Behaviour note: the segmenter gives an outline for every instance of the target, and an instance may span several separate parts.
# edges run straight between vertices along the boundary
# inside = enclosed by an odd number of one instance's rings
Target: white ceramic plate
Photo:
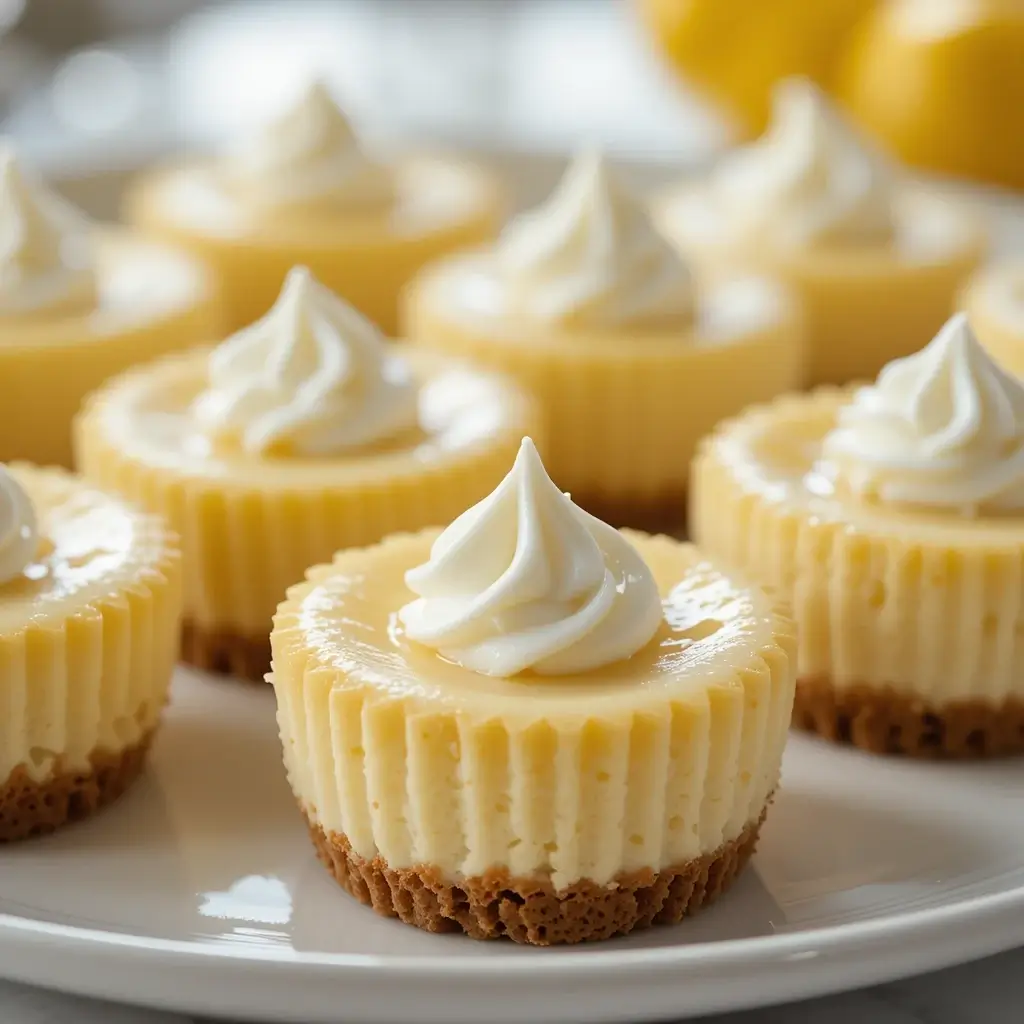
[[[185,1011],[271,1021],[322,1022],[589,1022],[654,1020],[764,1004],[873,983],[991,953],[1024,942],[1024,761],[972,766],[928,765],[873,759],[795,736],[787,755],[784,782],[752,868],[722,901],[690,922],[587,948],[538,950],[424,933],[376,916],[341,892],[316,860],[282,774],[270,689],[214,680],[182,669],[149,776],[119,805],[64,834],[0,851],[0,975],[51,987]]]

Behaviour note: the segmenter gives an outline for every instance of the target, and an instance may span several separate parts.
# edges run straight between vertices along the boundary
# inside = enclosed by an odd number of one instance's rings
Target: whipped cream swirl
[[[20,575],[36,555],[39,543],[37,521],[34,507],[26,491],[5,466],[0,465],[0,585],[9,582]]]
[[[711,178],[711,195],[741,238],[793,248],[884,244],[894,237],[893,192],[890,173],[882,160],[842,117],[813,83],[803,79],[787,79],[777,86],[773,97],[773,122],[760,140],[725,159]]]
[[[9,144],[0,143],[0,317],[43,313],[66,314],[88,310],[95,306],[97,294],[92,227],[84,215],[47,188],[41,178],[23,166]]]
[[[390,169],[366,155],[345,116],[322,83],[314,80],[288,109],[224,157],[220,168],[222,179],[230,191],[249,206],[267,209],[306,207],[317,208],[370,209],[389,206],[395,200],[395,183]]]
[[[389,439],[418,425],[418,390],[410,368],[367,319],[314,279],[306,268],[296,267],[289,273],[277,302],[261,320],[232,336],[211,352],[208,362],[208,389],[196,399],[193,411],[197,420],[209,434],[235,440],[250,453],[282,452],[318,456],[356,448]]]
[[[469,669],[492,676],[510,677],[527,669],[546,675],[580,673],[632,656],[652,639],[662,619],[662,607],[655,579],[639,554],[619,532],[579,508],[552,483],[531,440],[525,438],[512,470],[493,493],[457,518],[435,541],[428,562],[406,573],[406,584],[419,597],[402,608],[398,614],[408,636]]]
[[[858,391],[852,403],[842,410],[837,427],[824,439],[823,454],[840,486],[844,485],[860,496],[889,503],[953,510],[966,515],[1024,510],[1024,383],[997,366],[973,335],[965,313],[952,317],[923,351],[891,363],[882,370],[875,384]]]
[[[677,253],[653,225],[646,209],[615,180],[604,160],[597,153],[585,153],[572,164],[548,203],[511,221],[497,244],[497,268],[510,311],[530,319],[580,326],[612,326],[689,320],[693,315],[694,293],[691,275]]]

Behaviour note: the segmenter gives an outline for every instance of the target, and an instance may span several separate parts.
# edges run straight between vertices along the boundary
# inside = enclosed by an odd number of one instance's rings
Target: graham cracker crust
[[[659,872],[644,870],[618,876],[612,884],[600,885],[584,878],[558,893],[547,879],[513,878],[502,868],[453,884],[430,865],[394,871],[379,857],[369,862],[355,854],[344,834],[326,834],[320,826],[306,819],[319,858],[345,890],[384,917],[393,917],[432,933],[461,932],[477,940],[507,938],[518,943],[542,946],[597,941],[657,925],[674,924],[712,902],[725,892],[753,854],[765,813],[738,836],[710,854]]]
[[[17,766],[0,788],[0,843],[22,840],[46,834],[66,824],[84,819],[121,796],[141,774],[152,737],[152,732],[138,743],[119,752],[95,751],[90,758],[91,770],[72,772],[62,770],[59,760],[51,778],[41,782],[32,781],[22,764]]]
[[[917,698],[898,693],[892,688],[860,684],[835,690],[827,677],[804,678],[797,682],[793,721],[795,727],[815,733],[833,742],[849,744],[872,753],[898,755],[926,759],[984,759],[1024,753],[1024,700],[1011,699],[998,706],[983,700],[954,701],[935,708]]]
[[[623,500],[602,495],[572,492],[573,501],[592,515],[617,528],[627,527],[653,534],[680,535],[685,531],[687,515],[687,492],[681,488],[650,499],[638,500]]]
[[[182,626],[181,643],[181,660],[201,669],[214,673],[233,676],[249,681],[263,683],[271,664],[270,625],[265,635],[249,637],[227,630],[208,630],[189,621],[185,621]]]

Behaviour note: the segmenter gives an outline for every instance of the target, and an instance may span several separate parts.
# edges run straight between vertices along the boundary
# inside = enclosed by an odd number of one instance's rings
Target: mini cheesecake
[[[683,919],[723,893],[749,860],[777,785],[793,697],[795,642],[792,625],[765,592],[710,564],[696,548],[667,538],[615,530],[579,509],[552,484],[530,442],[525,442],[512,471],[496,491],[445,529],[393,537],[376,546],[342,552],[290,591],[274,620],[272,674],[287,772],[320,858],[344,889],[377,912],[429,930],[542,945],[597,940]]]
[[[176,657],[181,606],[181,569],[176,540],[158,518],[143,514],[59,470],[18,465],[0,469],[0,708],[0,843],[36,836],[89,815],[122,794],[139,775],[165,703]]]
[[[302,579],[306,568],[331,557],[337,549],[374,543],[390,532],[416,530],[447,519],[486,493],[501,477],[525,430],[540,429],[533,401],[514,383],[441,354],[384,341],[375,327],[301,268],[291,274],[276,305],[265,318],[212,349],[198,349],[143,366],[112,381],[92,397],[76,424],[76,454],[85,476],[165,516],[182,537],[185,565],[184,659],[201,667],[261,681],[269,667],[269,632],[275,608],[290,585]]]
[[[184,163],[147,172],[127,194],[124,217],[132,226],[192,251],[216,272],[222,290],[230,329],[243,328],[270,308],[288,272],[296,263],[308,266],[324,284],[344,297],[391,336],[396,335],[399,294],[408,280],[426,263],[458,249],[481,244],[495,236],[503,214],[504,195],[492,174],[464,160],[422,153],[379,158],[367,154],[327,90],[315,81],[280,115],[214,159]]]
[[[646,212],[595,153],[579,157],[547,205],[512,222],[496,247],[450,257],[423,271],[406,292],[404,331],[413,340],[511,375],[538,396],[546,426],[546,461],[553,475],[581,506],[616,524],[677,531],[684,517],[688,467],[699,439],[723,418],[796,386],[803,372],[800,318],[783,288],[765,278],[747,273],[706,288],[696,287],[687,268],[651,224]]]
[[[989,241],[975,213],[961,201],[914,184],[898,182],[887,165],[810,83],[792,79],[778,86],[773,124],[760,141],[727,156],[707,180],[684,182],[663,192],[654,201],[654,218],[703,276],[710,279],[744,268],[779,279],[798,297],[806,319],[807,358],[804,383],[814,386],[872,379],[889,360],[914,353],[926,344],[954,310],[960,288],[983,259]]]
[[[0,407],[0,460],[26,460],[41,464],[71,465],[71,422],[86,394],[136,362],[213,339],[219,328],[219,303],[212,276],[199,262],[181,252],[119,229],[98,228],[53,193],[21,162],[10,147],[0,143],[0,217],[12,232],[0,251]]]
[[[889,365],[870,388],[826,390],[776,400],[724,425],[704,445],[695,463],[690,523],[695,540],[710,554],[750,573],[792,606],[799,639],[795,725],[872,752],[927,757],[975,758],[1024,752],[1024,649],[1019,642],[1024,604],[1024,386],[991,361],[972,334],[965,315],[956,316],[922,352]]]

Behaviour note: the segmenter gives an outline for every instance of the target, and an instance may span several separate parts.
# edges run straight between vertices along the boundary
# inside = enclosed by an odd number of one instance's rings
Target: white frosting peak
[[[469,669],[488,675],[507,677],[529,669],[541,674],[569,674],[587,671],[632,656],[652,639],[663,616],[658,589],[648,566],[621,533],[575,506],[551,481],[531,440],[525,438],[512,470],[493,493],[457,518],[435,541],[428,562],[406,573],[406,583],[418,597],[398,613],[408,636]]]
[[[35,556],[38,548],[38,532],[35,510],[27,493],[5,466],[0,465],[0,584],[7,583],[19,576]]]
[[[690,273],[670,244],[654,227],[645,208],[618,183],[600,155],[589,151],[576,159],[547,203],[513,221],[504,231],[497,245],[497,264],[511,311],[536,320],[593,326],[688,320],[693,314],[693,286]]]
[[[369,157],[361,147],[349,122],[323,84],[315,79],[291,106],[226,157],[222,169],[226,183],[241,200],[259,208],[310,207],[326,206],[359,209],[387,206],[395,200],[394,178],[385,166]]]
[[[843,118],[813,83],[804,79],[787,79],[775,87],[772,124],[760,140],[725,159],[712,178],[712,193],[741,237],[795,247],[881,244],[893,238],[894,226],[890,173],[882,160]]]
[[[840,479],[857,494],[882,501],[955,510],[963,514],[1024,510],[1024,383],[1002,370],[977,341],[963,312],[950,319],[927,347],[917,354],[890,363],[881,372],[875,384],[859,391],[853,402],[842,411],[837,428],[825,438],[824,454]]]
[[[93,251],[92,227],[83,214],[48,189],[40,177],[24,167],[8,144],[0,144],[0,316],[39,313],[70,313],[92,308],[96,301],[96,282]]]
[[[306,267],[291,270],[276,303],[262,319],[229,338],[210,354],[208,365],[209,387],[195,402],[195,416],[210,434],[237,439],[245,450],[256,453],[280,450],[307,455],[320,455],[356,448],[387,439],[418,425],[417,387],[407,363],[384,339],[369,321],[312,277]]]

